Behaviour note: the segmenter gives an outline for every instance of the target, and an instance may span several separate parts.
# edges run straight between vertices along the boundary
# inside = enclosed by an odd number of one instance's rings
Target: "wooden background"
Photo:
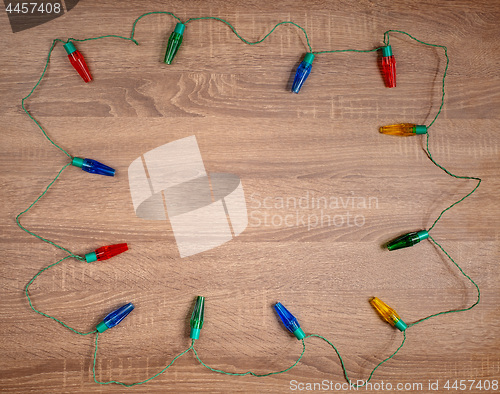
[[[366,379],[373,367],[397,348],[402,334],[379,319],[367,300],[374,295],[386,301],[409,323],[442,310],[468,307],[476,298],[475,289],[430,241],[399,252],[387,252],[380,245],[401,233],[429,227],[442,209],[472,189],[475,182],[450,178],[425,157],[422,137],[398,138],[378,134],[378,126],[400,122],[429,124],[438,109],[444,61],[443,51],[425,47],[395,33],[391,39],[398,66],[398,88],[385,89],[377,64],[377,53],[317,55],[311,75],[298,96],[288,91],[297,65],[306,50],[301,31],[284,25],[259,46],[244,45],[221,22],[201,21],[187,25],[183,44],[172,65],[161,64],[168,37],[176,24],[170,16],[160,15],[144,17],[137,27],[138,46],[115,38],[78,44],[95,78],[86,86],[69,64],[61,44],[57,44],[45,79],[26,105],[54,140],[75,156],[94,158],[117,169],[116,178],[93,176],[72,167],[67,169],[48,194],[22,221],[31,230],[81,255],[108,243],[129,242],[130,251],[109,261],[90,265],[69,259],[38,278],[31,290],[35,306],[82,331],[91,331],[107,312],[128,301],[137,308],[117,327],[101,335],[97,371],[99,380],[139,381],[158,372],[189,345],[188,321],[195,295],[206,296],[206,322],[197,345],[200,356],[209,366],[235,372],[253,371],[263,373],[288,368],[300,354],[301,346],[282,326],[271,307],[278,299],[297,316],[305,332],[324,335],[338,346],[351,379]],[[17,228],[15,219],[42,191],[68,159],[48,143],[21,108],[21,101],[40,76],[52,38],[82,38],[107,34],[129,35],[133,20],[145,11],[172,11],[181,18],[215,16],[227,19],[249,40],[261,39],[277,21],[292,20],[307,29],[314,51],[351,48],[370,49],[382,44],[384,30],[405,29],[424,41],[447,45],[451,61],[447,80],[445,109],[431,130],[431,149],[437,161],[457,174],[482,176],[483,184],[476,194],[445,215],[431,233],[481,287],[483,301],[471,311],[438,317],[408,330],[408,341],[399,354],[376,371],[372,383],[423,383],[439,381],[440,392],[448,379],[500,380],[499,265],[499,33],[500,3],[496,1],[303,1],[81,1],[72,11],[44,25],[12,34],[5,11],[0,12],[2,43],[0,62],[1,124],[1,207],[0,390],[15,392],[290,392],[291,382],[344,382],[338,359],[330,347],[318,339],[307,339],[307,351],[299,365],[288,373],[264,378],[224,376],[204,369],[189,352],[163,376],[136,388],[96,385],[92,379],[93,336],[81,337],[30,310],[22,289],[38,270],[65,255]],[[133,159],[157,146],[195,134],[208,172],[229,172],[241,176],[251,220],[241,237],[209,251],[181,260],[169,222],[147,222],[134,216],[126,170]],[[363,216],[363,226],[274,226],[256,222],[256,216],[320,215],[318,208],[257,208],[258,202],[308,196],[376,198],[378,206],[331,209],[324,214]]]

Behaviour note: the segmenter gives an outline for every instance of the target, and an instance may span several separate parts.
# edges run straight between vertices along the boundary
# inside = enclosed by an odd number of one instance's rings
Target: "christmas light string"
[[[479,187],[481,179],[477,177],[455,175],[434,160],[429,148],[429,135],[428,130],[435,122],[441,113],[444,105],[445,81],[449,64],[449,57],[445,46],[427,43],[416,38],[406,32],[398,30],[389,30],[384,33],[384,45],[370,50],[345,49],[313,52],[306,30],[294,22],[288,21],[278,22],[262,39],[252,42],[244,39],[228,21],[217,17],[190,18],[184,24],[174,13],[161,11],[146,13],[138,17],[133,23],[130,37],[115,35],[106,35],[83,39],[70,38],[66,40],[54,39],[50,47],[43,71],[39,79],[28,95],[22,99],[22,108],[51,144],[65,154],[71,161],[63,166],[41,194],[29,207],[16,216],[17,225],[27,233],[66,252],[67,256],[39,271],[25,286],[25,292],[30,308],[37,313],[53,320],[75,333],[84,336],[96,333],[92,369],[94,381],[103,385],[116,384],[128,387],[143,384],[163,374],[176,360],[192,350],[197,361],[203,366],[211,371],[227,375],[240,376],[250,375],[260,377],[284,373],[298,365],[305,352],[305,338],[320,338],[333,348],[340,362],[343,374],[347,382],[354,387],[364,387],[372,378],[374,373],[381,365],[395,356],[403,346],[406,340],[406,330],[411,327],[429,319],[440,315],[471,310],[480,302],[481,293],[478,286],[471,277],[467,275],[449,254],[429,233],[446,212],[473,194]],[[225,371],[210,367],[201,360],[194,346],[203,325],[205,297],[197,297],[190,323],[191,329],[191,346],[173,358],[171,362],[158,373],[145,380],[129,384],[113,380],[105,382],[99,381],[96,376],[96,368],[99,334],[119,324],[135,307],[130,303],[108,314],[91,332],[81,332],[69,326],[62,321],[38,310],[34,307],[28,289],[43,272],[71,258],[88,263],[107,259],[128,249],[127,244],[111,245],[105,246],[83,256],[75,254],[68,249],[32,232],[23,226],[20,220],[47,192],[68,166],[73,165],[91,173],[114,176],[114,170],[94,160],[74,157],[51,139],[40,124],[25,107],[25,103],[31,96],[41,82],[46,73],[54,47],[59,42],[63,44],[71,63],[86,82],[90,82],[92,78],[84,59],[73,43],[109,38],[118,38],[140,45],[134,38],[137,24],[144,16],[162,14],[173,16],[178,22],[169,40],[164,63],[171,64],[181,44],[186,24],[199,20],[214,20],[226,24],[238,38],[246,44],[253,45],[261,43],[281,25],[291,24],[303,32],[309,50],[297,70],[292,91],[298,93],[309,75],[314,57],[323,54],[347,52],[358,52],[367,53],[382,50],[382,70],[386,87],[396,87],[395,59],[389,42],[391,33],[400,33],[423,45],[444,49],[446,60],[446,66],[443,74],[441,104],[434,118],[429,125],[401,124],[381,127],[380,133],[404,136],[426,134],[426,143],[425,152],[432,163],[449,175],[457,179],[476,180],[477,184],[472,191],[443,210],[429,229],[405,234],[387,244],[389,251],[411,246],[427,238],[437,246],[475,287],[477,291],[477,300],[467,308],[448,310],[430,315],[407,325],[392,308],[377,298],[373,298],[369,301],[382,318],[402,332],[403,338],[398,348],[388,357],[379,362],[373,369],[364,383],[360,385],[351,382],[343,359],[335,345],[323,336],[315,334],[306,335],[302,330],[296,318],[280,303],[275,304],[275,309],[287,329],[295,335],[302,345],[302,352],[296,361],[289,367],[279,371],[260,374],[249,371],[241,373]]]

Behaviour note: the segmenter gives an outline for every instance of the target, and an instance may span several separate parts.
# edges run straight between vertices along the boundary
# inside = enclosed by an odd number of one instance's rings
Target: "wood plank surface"
[[[196,295],[206,296],[205,325],[195,346],[201,359],[210,367],[227,371],[264,373],[286,369],[300,356],[302,345],[284,329],[271,306],[279,300],[295,314],[306,334],[322,334],[338,347],[351,380],[366,379],[376,364],[396,351],[403,335],[379,319],[367,300],[376,295],[395,308],[407,324],[443,310],[466,308],[476,300],[476,290],[430,241],[391,253],[380,246],[401,233],[430,227],[440,211],[473,189],[475,181],[453,179],[431,163],[425,154],[425,137],[399,138],[379,134],[380,125],[404,122],[429,124],[439,109],[445,58],[441,49],[425,47],[398,33],[390,36],[397,61],[398,87],[385,89],[377,63],[378,53],[348,53],[317,55],[310,76],[298,96],[289,92],[295,70],[307,48],[303,33],[291,25],[281,26],[259,46],[244,45],[224,23],[198,20],[187,25],[183,43],[172,65],[162,64],[166,43],[176,21],[168,15],[148,15],[136,25],[138,45],[116,38],[77,43],[95,78],[85,85],[69,63],[61,43],[56,44],[46,76],[26,105],[54,141],[74,156],[94,158],[118,170],[114,178],[91,175],[70,166],[45,196],[22,220],[24,227],[81,255],[104,245],[127,241],[131,250],[106,262],[86,264],[71,258],[41,275],[29,290],[35,307],[81,331],[91,331],[104,315],[125,302],[134,302],[135,310],[118,326],[99,336],[98,380],[141,381],[162,370],[173,357],[189,347],[189,318]],[[19,230],[14,217],[30,205],[69,159],[50,144],[20,106],[40,76],[53,38],[84,38],[110,34],[129,36],[133,20],[148,11],[172,11],[180,18],[211,16],[227,19],[249,41],[261,39],[278,21],[291,20],[306,28],[314,51],[337,49],[371,49],[382,45],[386,29],[404,30],[424,41],[447,46],[450,59],[444,111],[430,130],[430,148],[436,160],[455,174],[480,176],[484,181],[476,194],[446,213],[431,233],[481,289],[481,303],[471,311],[440,316],[408,329],[406,343],[399,353],[376,371],[371,384],[410,384],[408,392],[432,392],[428,384],[438,381],[438,392],[486,392],[476,387],[446,390],[445,383],[463,380],[500,381],[499,263],[499,104],[500,2],[487,0],[435,1],[227,1],[80,1],[70,12],[39,26],[12,34],[6,11],[1,11],[0,95],[2,102],[0,145],[0,218],[2,261],[0,268],[0,390],[8,392],[299,392],[297,384],[345,383],[340,363],[332,348],[318,338],[306,338],[306,352],[297,366],[287,373],[265,377],[222,375],[203,368],[190,351],[158,378],[135,388],[95,384],[92,375],[94,335],[82,337],[31,311],[24,293],[25,284],[42,268],[64,257],[65,253]],[[195,135],[207,172],[237,174],[243,184],[249,219],[247,230],[231,241],[207,251],[181,259],[170,221],[146,221],[135,216],[126,170],[133,160],[157,146]],[[349,203],[324,209],[313,202],[321,198]],[[381,385],[358,391],[385,392]]]

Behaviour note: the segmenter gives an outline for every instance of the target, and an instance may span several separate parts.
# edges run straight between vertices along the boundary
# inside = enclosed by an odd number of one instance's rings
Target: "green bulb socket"
[[[393,325],[401,331],[405,331],[408,327],[406,323],[402,320],[400,319]]]
[[[64,48],[69,56],[71,54],[77,51],[77,50],[72,42],[67,42],[69,43],[64,44]]]
[[[176,28],[175,26],[174,32],[179,34],[182,35],[185,29],[185,25],[181,23],[177,23]]]
[[[195,340],[199,339],[200,332],[201,330],[197,328],[191,328],[190,334],[190,338]]]
[[[74,157],[72,160],[71,164],[74,166],[81,168],[82,168],[84,162],[84,158]]]
[[[90,252],[92,253],[85,254],[85,258],[87,263],[89,263],[97,261],[97,256],[95,252]]]
[[[414,130],[415,134],[426,134],[427,132],[427,126],[423,125],[415,125]]]
[[[306,336],[303,330],[299,327],[298,329],[293,332],[293,333],[296,337],[298,340],[302,340]]]
[[[103,322],[101,322],[96,326],[96,330],[100,333],[101,333],[107,330],[108,329],[107,325]]]
[[[388,57],[393,55],[392,49],[390,45],[389,45],[382,47],[382,56],[384,57]]]
[[[315,56],[313,53],[306,53],[306,54],[303,61],[308,63],[311,64],[312,64]]]
[[[421,241],[427,239],[429,237],[429,233],[425,230],[424,230],[417,232],[417,234],[418,238],[419,236],[419,241]]]

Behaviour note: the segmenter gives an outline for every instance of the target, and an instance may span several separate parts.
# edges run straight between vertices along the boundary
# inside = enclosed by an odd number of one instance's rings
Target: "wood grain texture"
[[[169,16],[151,15],[138,22],[136,36],[140,46],[120,40],[101,40],[79,44],[96,80],[85,86],[67,61],[62,45],[56,45],[46,77],[26,105],[53,139],[75,156],[91,157],[117,168],[115,179],[88,175],[69,167],[42,201],[22,219],[25,227],[82,255],[104,244],[128,241],[131,250],[108,262],[88,265],[71,259],[43,274],[30,289],[35,307],[87,332],[110,310],[124,302],[133,302],[137,309],[118,327],[100,336],[97,375],[100,380],[139,381],[154,375],[189,345],[188,319],[195,295],[206,295],[206,321],[196,349],[209,366],[235,372],[252,370],[260,374],[288,367],[300,355],[301,345],[284,330],[271,307],[279,299],[294,312],[305,331],[326,336],[337,345],[352,379],[366,379],[373,367],[397,348],[402,337],[378,318],[366,300],[376,295],[395,307],[405,321],[412,322],[435,312],[469,306],[476,298],[475,290],[431,242],[390,254],[379,245],[406,231],[429,227],[442,209],[472,189],[474,182],[452,179],[430,163],[423,150],[424,139],[380,136],[378,126],[398,122],[430,123],[439,107],[444,58],[441,50],[421,46],[398,34],[390,36],[398,66],[398,88],[385,90],[377,65],[377,53],[317,55],[309,81],[297,96],[288,92],[295,68],[306,49],[303,34],[295,28],[283,25],[260,46],[244,46],[225,25],[214,21],[194,22],[187,27],[182,47],[171,66],[161,63],[168,37],[176,22]],[[499,262],[499,65],[500,3],[492,1],[290,1],[80,1],[72,11],[42,26],[12,34],[5,11],[0,12],[0,30],[4,38],[0,59],[1,131],[0,135],[1,197],[0,333],[1,337],[0,390],[8,392],[290,392],[290,382],[344,382],[337,356],[324,342],[309,338],[303,360],[289,373],[264,378],[223,376],[204,369],[190,352],[159,378],[136,388],[96,385],[92,379],[93,336],[81,337],[30,310],[22,289],[38,270],[65,255],[19,230],[14,220],[43,190],[67,159],[50,145],[21,109],[21,101],[39,78],[52,39],[113,34],[128,35],[134,19],[145,11],[170,10],[182,19],[203,16],[225,17],[248,41],[262,38],[277,21],[292,20],[307,29],[314,51],[351,48],[370,49],[381,44],[386,29],[402,29],[425,41],[448,46],[450,59],[444,112],[432,128],[431,148],[436,160],[458,175],[479,175],[484,181],[478,192],[445,215],[432,233],[482,289],[482,302],[472,311],[438,317],[408,330],[408,341],[399,354],[376,371],[373,382],[422,383],[426,393],[429,381],[439,380],[441,392],[446,379],[500,380]],[[250,217],[248,228],[234,240],[207,252],[180,259],[170,223],[145,221],[134,216],[126,172],[131,161],[156,146],[195,134],[207,171],[238,174],[242,181]],[[322,210],[310,202],[320,198],[374,198],[372,207],[354,206],[324,209],[322,214],[362,216],[364,225],[308,225],[307,218],[320,217]],[[306,208],[279,205],[285,199],[310,201]],[[281,223],[287,215],[306,217],[289,225]]]

